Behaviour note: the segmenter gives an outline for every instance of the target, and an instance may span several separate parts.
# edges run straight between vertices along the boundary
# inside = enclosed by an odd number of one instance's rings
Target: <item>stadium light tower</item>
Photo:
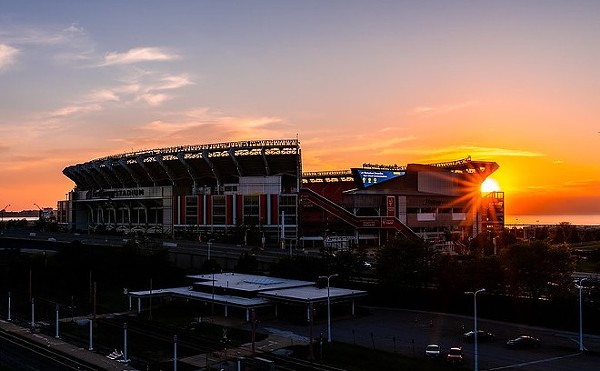
[[[472,292],[465,292],[465,294],[473,294],[474,298],[474,371],[478,371],[478,339],[477,316],[477,294],[481,292],[485,292],[485,288]]]
[[[36,203],[34,203],[34,207],[35,205],[39,210],[39,214],[38,216],[40,220],[42,220],[43,214],[43,209]]]
[[[330,279],[339,275],[337,274],[331,274],[333,275],[325,276],[319,276],[319,279],[327,279],[327,320],[328,332],[327,336],[328,338],[327,342],[331,342],[331,320],[330,299]]]
[[[0,220],[4,221],[4,216],[7,208],[10,207],[10,204],[8,204],[1,210],[2,212],[2,219]]]

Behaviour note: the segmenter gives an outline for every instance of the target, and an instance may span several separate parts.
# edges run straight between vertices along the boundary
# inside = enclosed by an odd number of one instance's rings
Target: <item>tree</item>
[[[551,241],[555,244],[565,243],[569,242],[574,243],[581,242],[576,226],[575,226],[568,222],[562,222],[556,226],[554,236]]]
[[[542,241],[547,239],[549,236],[549,232],[548,227],[544,226],[545,227],[536,227],[535,230],[535,239],[538,240]]]
[[[510,246],[501,253],[501,261],[505,271],[506,283],[512,295],[524,295],[535,298],[565,295],[572,286],[572,274],[574,269],[570,253],[565,246],[552,246],[542,241],[535,241],[531,243],[521,243]]]
[[[470,243],[469,247],[472,253],[477,254],[492,255],[494,252],[494,241],[495,233],[488,231],[483,231],[473,238]]]
[[[257,258],[253,255],[252,255],[247,252],[243,252],[240,256],[237,263],[235,268],[236,272],[245,273],[255,273],[258,269],[258,262]]]
[[[317,257],[303,256],[286,257],[281,258],[271,266],[271,275],[277,277],[313,281],[320,275],[335,273],[328,270],[327,262],[323,259]]]
[[[439,290],[448,294],[449,295],[458,295],[463,293],[469,286],[470,277],[463,261],[456,256],[446,254],[439,257],[437,264],[437,268],[436,273]]]
[[[514,244],[517,243],[517,237],[507,229],[505,228],[500,232],[496,238],[497,252],[498,254],[500,250]]]
[[[363,269],[363,264],[365,257],[365,253],[360,251],[354,252],[349,250],[347,251],[340,251],[334,256],[329,256],[329,271],[336,273],[343,279],[347,279],[353,275],[354,273]]]
[[[386,244],[378,253],[377,266],[376,273],[383,285],[417,287],[425,285],[431,277],[431,268],[434,258],[434,252],[427,243],[421,240],[411,240],[404,237],[397,237]]]

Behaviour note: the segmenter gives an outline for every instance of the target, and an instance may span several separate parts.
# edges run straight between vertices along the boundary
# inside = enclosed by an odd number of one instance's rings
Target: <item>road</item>
[[[86,245],[103,246],[124,246],[131,238],[127,236],[97,235],[93,234],[77,234],[57,232],[32,232],[24,230],[5,230],[0,237],[24,239],[39,241],[48,241],[50,244],[48,249],[51,250],[51,242],[71,242],[76,240]],[[293,255],[314,256],[320,256],[321,252],[317,249],[308,250],[300,249],[283,249],[276,247],[268,247],[263,250],[258,249],[256,246],[246,246],[238,244],[229,244],[210,242],[210,254],[212,259],[233,259],[237,261],[241,253],[246,252],[254,255],[258,261],[269,263],[276,261],[282,257]],[[168,248],[172,254],[193,255],[208,257],[209,246],[207,241],[202,242],[185,240],[159,239],[152,239],[152,242]]]
[[[445,351],[454,346],[462,346],[465,352],[467,366],[473,369],[473,344],[467,344],[462,342],[462,332],[470,330],[473,323],[472,317],[386,308],[369,308],[370,314],[356,318],[334,319],[332,323],[332,340],[423,358],[423,362],[430,362],[424,358],[424,350],[427,344],[440,344]],[[495,321],[478,318],[478,328],[496,333],[496,342],[479,344],[479,370],[491,370],[581,371],[596,371],[600,369],[600,336],[584,335],[584,344],[590,352],[578,353],[578,332],[566,332]],[[528,334],[542,339],[542,347],[534,350],[511,350],[504,347],[505,341],[523,334]],[[300,336],[308,337],[309,331],[308,326],[294,326],[283,320],[267,320],[261,323],[262,329],[275,328],[292,332]],[[314,332],[326,334],[327,328],[326,322],[316,323]]]

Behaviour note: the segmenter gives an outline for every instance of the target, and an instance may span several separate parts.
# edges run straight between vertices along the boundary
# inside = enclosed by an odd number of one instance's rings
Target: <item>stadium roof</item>
[[[284,139],[282,140],[263,140],[171,147],[118,154],[67,167],[63,170],[63,174],[74,181],[78,190],[104,189],[162,186],[187,186],[220,185],[228,183],[237,183],[240,176],[269,176],[278,175],[298,178],[300,171],[300,148],[298,139]]]

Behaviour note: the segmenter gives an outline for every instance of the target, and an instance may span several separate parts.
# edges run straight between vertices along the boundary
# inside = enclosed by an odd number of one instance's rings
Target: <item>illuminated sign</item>
[[[384,170],[368,169],[356,169],[360,181],[365,188],[384,182],[397,177],[405,175],[405,171]]]
[[[92,198],[109,198],[107,199],[116,198],[124,198],[141,197],[145,196],[145,191],[142,187],[137,189],[124,189],[102,190],[97,192]]]

